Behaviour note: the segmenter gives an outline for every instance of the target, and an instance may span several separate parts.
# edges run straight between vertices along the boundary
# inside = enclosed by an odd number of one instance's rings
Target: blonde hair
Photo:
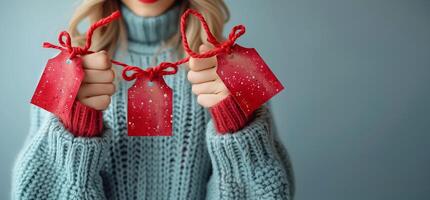
[[[83,2],[79,5],[70,21],[69,31],[76,46],[84,46],[86,39],[85,33],[81,33],[78,29],[78,26],[82,21],[87,20],[91,24],[119,9],[121,4],[120,0],[83,0]],[[209,26],[211,31],[218,40],[222,40],[222,34],[224,25],[229,19],[229,11],[223,0],[181,0],[182,12],[189,7],[200,12],[205,18]],[[111,56],[119,45],[120,47],[126,40],[126,30],[125,25],[122,19],[114,21],[110,24],[95,31],[92,40],[91,50],[95,51],[106,50]],[[207,39],[206,34],[202,28],[199,21],[194,17],[189,17],[187,23],[187,38],[191,38],[189,40],[190,46],[193,51],[198,51],[199,46]],[[175,37],[179,40],[181,37]]]

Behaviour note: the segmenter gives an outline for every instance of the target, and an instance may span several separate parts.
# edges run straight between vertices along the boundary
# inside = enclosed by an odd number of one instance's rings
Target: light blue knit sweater
[[[264,106],[257,111],[252,121],[240,131],[224,135],[217,135],[212,121],[206,110],[197,104],[195,96],[191,92],[190,84],[186,79],[186,71],[182,68],[176,75],[165,77],[167,83],[174,91],[173,137],[127,137],[126,104],[127,89],[131,83],[120,81],[119,86],[110,106],[103,114],[105,128],[102,137],[89,138],[75,137],[63,127],[62,123],[53,115],[36,107],[31,106],[31,120],[30,133],[24,147],[20,153],[14,167],[12,199],[94,199],[98,200],[109,199],[181,199],[185,200],[206,199],[292,199],[293,191],[293,176],[287,153],[277,138],[268,108]],[[179,8],[175,7],[160,16],[148,18],[138,17],[122,5],[122,14],[128,30],[128,51],[117,51],[115,58],[138,66],[150,66],[163,61],[176,60],[178,56],[174,47],[168,48],[156,53],[162,43],[178,31]]]

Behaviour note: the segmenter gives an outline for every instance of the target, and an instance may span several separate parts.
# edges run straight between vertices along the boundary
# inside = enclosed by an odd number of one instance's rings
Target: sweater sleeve
[[[32,105],[30,132],[29,136],[17,158],[13,170],[12,195],[12,199],[95,199],[100,200],[105,198],[102,181],[100,174],[103,164],[106,159],[108,149],[108,140],[110,133],[110,129],[105,129],[102,137],[84,138],[86,137],[76,137],[66,129],[62,123],[55,116]]]
[[[213,172],[208,182],[207,189],[207,199],[292,199],[294,191],[294,183],[292,170],[289,158],[284,147],[277,138],[269,109],[263,105],[260,109],[256,110],[254,118],[249,121],[247,125],[239,131],[222,135],[217,133],[213,120],[209,122],[206,132],[207,144],[212,164]]]

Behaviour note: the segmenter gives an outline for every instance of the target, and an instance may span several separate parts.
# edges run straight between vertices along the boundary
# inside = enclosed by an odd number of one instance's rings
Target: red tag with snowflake
[[[254,48],[246,48],[236,44],[232,48],[231,54],[226,54],[224,53],[217,56],[218,67],[217,72],[221,79],[235,99],[244,113],[248,116],[275,95],[284,89],[284,88],[280,82]]]
[[[128,106],[127,110],[128,124],[128,136],[172,136],[172,89],[167,85],[162,77],[155,77],[151,82],[148,77],[141,77],[136,79],[135,84],[128,89]]]
[[[63,118],[68,117],[82,81],[84,77],[84,73],[82,67],[82,61],[80,57],[69,59],[70,55],[66,50],[62,50],[58,55],[53,58],[49,59],[40,80],[32,97],[31,103],[44,109],[54,114],[58,117]]]

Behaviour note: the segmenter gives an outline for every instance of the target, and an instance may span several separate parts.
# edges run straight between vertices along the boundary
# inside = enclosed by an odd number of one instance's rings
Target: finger
[[[190,58],[189,64],[190,70],[195,71],[199,71],[211,68],[217,66],[217,61],[215,56],[208,58],[201,58],[203,59],[195,58]],[[202,44],[199,48],[199,52],[202,53],[209,51],[212,48],[207,44]]]
[[[109,105],[111,101],[111,97],[108,95],[102,95],[98,96],[94,96],[86,98],[85,98],[78,100],[83,104],[97,110],[105,110]]]
[[[224,85],[220,80],[221,79],[218,79],[214,81],[197,84],[193,84],[192,87],[192,92],[197,95],[204,94],[216,94],[228,89]]]
[[[197,71],[189,71],[187,77],[190,82],[194,84],[213,81],[219,78],[216,72],[216,68],[211,68],[206,70],[195,72]]]
[[[115,85],[112,83],[107,83],[105,84],[82,84],[78,94],[78,98],[85,98],[93,96],[106,95],[112,95],[115,91]]]
[[[83,82],[86,83],[112,83],[115,77],[114,72],[112,69],[106,70],[99,70],[85,69],[85,76]]]
[[[209,50],[213,49],[213,45],[209,43],[203,43],[203,44],[199,46],[199,52],[202,53],[208,52]]]
[[[203,59],[195,58],[190,58],[189,62],[189,66],[190,70],[195,71],[201,71],[206,69],[213,68],[217,66],[217,62],[215,57],[211,57],[209,58],[201,58]]]
[[[93,53],[82,57],[83,63],[84,68],[88,69],[103,70],[109,69],[113,66],[112,65],[106,51],[101,51],[99,52]]]
[[[211,107],[215,105],[219,102],[223,100],[228,95],[212,94],[201,94],[197,96],[197,102],[202,106],[206,108],[207,108]]]

